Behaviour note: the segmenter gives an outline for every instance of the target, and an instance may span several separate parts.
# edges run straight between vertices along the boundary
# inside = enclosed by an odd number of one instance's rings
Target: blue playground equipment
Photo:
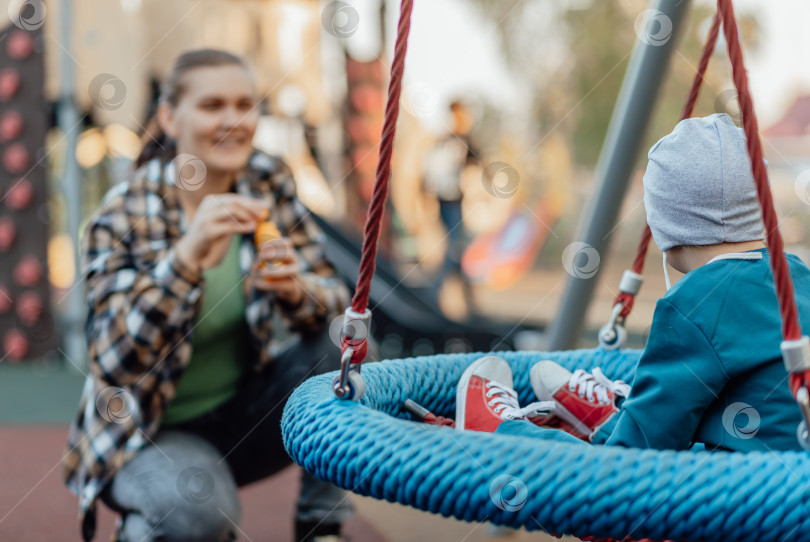
[[[342,371],[309,379],[295,391],[285,407],[282,424],[285,446],[295,462],[319,477],[354,492],[469,521],[480,521],[596,540],[771,541],[810,541],[810,509],[804,506],[809,496],[810,458],[805,452],[743,453],[692,451],[681,452],[581,446],[505,435],[456,431],[415,422],[400,409],[407,398],[444,417],[455,412],[456,383],[467,366],[483,354],[454,354],[386,361],[362,366],[371,314],[367,307],[380,217],[386,195],[412,0],[403,0],[377,177],[367,225],[357,289],[344,323]],[[793,292],[770,194],[731,0],[718,0],[718,9],[684,116],[689,116],[721,23],[731,59],[754,176],[762,208],[783,327],[782,351],[792,391],[806,420],[798,430],[800,442],[810,450],[807,423],[810,418],[810,339],[801,334]],[[637,271],[626,276],[609,324],[600,333],[601,346],[597,349],[500,353],[515,373],[514,386],[522,403],[532,402],[529,368],[539,359],[550,359],[571,370],[601,368],[608,378],[631,382],[641,351],[621,349],[621,325],[641,284]],[[641,238],[645,250],[650,237]]]
[[[579,536],[667,540],[810,541],[810,511],[804,507],[810,489],[805,482],[810,469],[810,457],[804,453],[671,452],[583,446],[485,433],[465,432],[409,421],[410,415],[401,413],[401,406],[408,397],[440,416],[454,415],[456,385],[464,369],[481,354],[460,354],[415,358],[369,364],[363,368],[366,391],[360,402],[336,400],[331,385],[333,374],[310,379],[297,389],[286,405],[282,425],[286,446],[294,461],[318,477],[359,494],[411,506],[448,517]],[[601,367],[608,378],[631,381],[640,350],[608,350],[598,349],[551,352],[499,352],[512,368],[521,405],[535,400],[528,377],[531,365],[539,359],[552,359],[571,370]],[[508,494],[511,480],[515,494]]]

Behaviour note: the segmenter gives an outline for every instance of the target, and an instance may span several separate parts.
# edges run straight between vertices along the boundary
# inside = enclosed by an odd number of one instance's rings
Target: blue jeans
[[[470,312],[475,312],[473,293],[469,277],[462,270],[461,262],[466,244],[466,233],[463,222],[462,205],[461,200],[449,201],[439,199],[440,219],[447,230],[447,249],[443,263],[435,282],[434,293],[437,297],[443,281],[450,275],[455,275],[460,279],[464,297]]]
[[[119,470],[102,495],[102,501],[123,517],[119,537],[122,542],[182,541],[219,542],[234,540],[241,514],[237,488],[265,478],[290,465],[291,461],[283,446],[280,423],[284,403],[295,387],[308,377],[339,368],[340,350],[330,341],[328,333],[324,332],[301,340],[279,355],[263,374],[248,374],[235,399],[200,418],[161,429],[151,445],[142,450]],[[347,492],[303,472],[295,520],[328,524],[342,523],[351,516],[352,509]]]
[[[562,430],[539,427],[527,420],[505,420],[498,427],[495,432],[499,434],[527,437],[551,441],[574,444],[584,445],[588,443]],[[619,411],[612,416],[594,435],[590,444],[599,445],[605,444],[616,425],[620,415],[622,406],[624,401],[622,400],[618,403]]]
[[[444,262],[440,272],[439,283],[448,273],[454,273],[461,274],[461,267],[460,263],[465,243],[465,231],[463,223],[463,219],[461,201],[451,201],[439,200],[440,216],[441,220],[447,231],[447,249]]]
[[[576,444],[587,444],[587,443],[572,435],[562,430],[539,427],[528,420],[504,420],[496,429],[495,433],[502,434],[540,439],[544,440]]]

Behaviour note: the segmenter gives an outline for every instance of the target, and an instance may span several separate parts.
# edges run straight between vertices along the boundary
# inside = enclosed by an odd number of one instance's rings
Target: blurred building
[[[762,131],[762,135],[767,141],[771,147],[770,160],[779,160],[803,162],[806,166],[810,160],[810,95],[797,96],[787,108],[781,118],[775,123]]]
[[[58,37],[59,2],[46,0],[47,14],[44,28],[47,39],[46,59],[47,63],[46,95],[54,99],[59,87],[59,56],[61,47],[67,47],[76,62],[76,98],[83,109],[92,113],[98,124],[119,123],[133,130],[139,129],[151,97],[151,81],[164,79],[177,55],[187,50],[202,47],[223,48],[247,58],[255,70],[258,90],[274,108],[285,85],[297,85],[306,97],[305,117],[309,123],[317,124],[325,120],[330,108],[323,77],[320,39],[322,26],[319,2],[314,0],[247,1],[237,0],[174,0],[170,2],[155,0],[76,0],[72,1],[74,26],[72,44],[61,44]],[[103,74],[110,74],[123,83],[125,96],[118,96],[115,103],[102,104],[107,96],[99,96],[94,82]],[[113,88],[101,89],[112,94]]]

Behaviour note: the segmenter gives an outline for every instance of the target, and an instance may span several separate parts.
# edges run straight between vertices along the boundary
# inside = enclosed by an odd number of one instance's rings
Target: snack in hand
[[[257,252],[261,253],[262,247],[267,243],[273,241],[282,237],[281,233],[275,224],[269,220],[258,224],[255,234],[255,243]],[[285,261],[282,259],[273,259],[262,263],[262,267],[266,267],[269,263],[270,266],[279,266],[284,265]],[[268,282],[273,282],[279,279],[267,277],[264,279]]]

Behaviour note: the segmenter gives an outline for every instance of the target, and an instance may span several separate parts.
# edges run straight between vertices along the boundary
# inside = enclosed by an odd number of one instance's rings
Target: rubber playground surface
[[[66,368],[49,368],[42,366],[5,366],[0,366],[0,507],[0,542],[21,542],[80,541],[77,518],[77,500],[62,483],[60,464],[69,424],[77,404],[83,376]],[[399,505],[352,496],[357,513],[344,528],[347,538],[353,542],[445,541],[449,542],[508,541],[548,541],[557,539],[541,534],[512,531],[493,533],[489,525],[468,523],[443,518]],[[292,521],[299,480],[298,467],[291,467],[278,475],[250,486],[241,491],[243,518],[239,540],[248,542],[293,541]],[[114,530],[114,515],[100,504],[98,529],[95,541],[107,542]]]
[[[79,541],[76,498],[66,489],[61,480],[59,463],[63,449],[67,427],[0,427],[0,447],[3,459],[0,463],[0,476],[4,482],[0,494],[0,540],[6,542]],[[440,517],[397,505],[354,496],[357,514],[346,524],[345,535],[353,542],[396,542],[410,540],[459,542],[484,541],[543,541],[558,540],[548,536],[524,532],[491,533],[487,524],[466,523]],[[244,515],[239,540],[248,542],[271,541],[293,541],[292,520],[299,479],[296,467],[291,467],[279,475],[240,491]],[[107,542],[114,529],[114,515],[102,505],[99,509],[99,522],[96,541]]]
[[[4,481],[0,499],[0,538],[5,542],[22,541],[80,540],[77,519],[77,501],[62,483],[59,464],[65,440],[67,427],[43,427],[23,428],[3,427],[0,431],[4,460],[0,466],[0,475]],[[292,523],[294,500],[298,485],[298,474],[295,468],[289,468],[280,475],[247,488],[241,492],[244,517],[240,540],[292,540]],[[381,542],[385,540],[361,516],[355,516],[347,526],[347,535],[357,542]],[[97,541],[108,541],[114,528],[114,515],[100,505]]]

